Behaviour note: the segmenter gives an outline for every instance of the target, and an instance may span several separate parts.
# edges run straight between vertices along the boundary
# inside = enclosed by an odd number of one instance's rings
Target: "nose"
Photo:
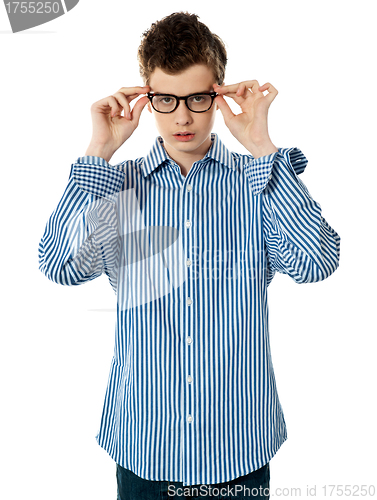
[[[183,100],[181,100],[177,108],[174,112],[174,116],[176,124],[179,125],[187,125],[192,123],[193,119],[192,114],[188,108]]]

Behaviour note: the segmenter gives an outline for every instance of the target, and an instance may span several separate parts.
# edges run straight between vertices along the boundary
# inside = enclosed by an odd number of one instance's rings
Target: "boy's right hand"
[[[130,103],[142,94],[146,94],[150,89],[149,85],[144,87],[122,87],[119,91],[112,95],[96,102],[91,107],[92,122],[93,128],[91,141],[87,150],[86,155],[101,156],[108,162],[114,153],[132,134],[137,127],[139,123],[140,116],[143,109],[148,102],[148,96],[138,99],[131,111]],[[120,115],[124,109],[124,116]]]

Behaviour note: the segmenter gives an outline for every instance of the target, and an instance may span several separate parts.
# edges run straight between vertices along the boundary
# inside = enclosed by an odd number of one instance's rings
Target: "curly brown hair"
[[[177,74],[196,64],[204,64],[212,69],[216,83],[220,85],[224,82],[227,55],[224,43],[217,35],[211,32],[207,26],[199,21],[197,15],[183,12],[176,12],[152,24],[150,28],[143,33],[141,43],[138,49],[139,70],[145,84],[149,86],[151,73],[157,67],[169,74]]]

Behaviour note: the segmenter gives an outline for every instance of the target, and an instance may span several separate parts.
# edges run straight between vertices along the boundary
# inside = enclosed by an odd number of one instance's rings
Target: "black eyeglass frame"
[[[192,94],[185,96],[177,96],[172,94],[158,93],[148,92],[147,95],[150,101],[152,106],[155,111],[160,113],[167,114],[174,112],[179,106],[180,100],[184,100],[187,108],[192,112],[197,113],[201,113],[206,112],[210,110],[213,104],[214,99],[219,94],[215,92],[200,92]],[[189,107],[187,102],[189,98],[198,95],[209,95],[211,98],[211,103],[207,110],[201,111],[194,111]],[[162,96],[171,97],[176,99],[176,106],[170,111],[161,111],[156,109],[153,104],[153,96]]]

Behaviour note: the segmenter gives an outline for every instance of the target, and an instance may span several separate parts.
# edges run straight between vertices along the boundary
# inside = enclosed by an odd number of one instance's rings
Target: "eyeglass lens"
[[[212,100],[211,96],[206,94],[198,95],[190,96],[187,100],[187,105],[190,110],[194,112],[200,112],[207,111],[211,106]],[[167,95],[159,95],[153,97],[152,103],[155,109],[158,111],[167,113],[173,111],[177,105],[177,98]]]

